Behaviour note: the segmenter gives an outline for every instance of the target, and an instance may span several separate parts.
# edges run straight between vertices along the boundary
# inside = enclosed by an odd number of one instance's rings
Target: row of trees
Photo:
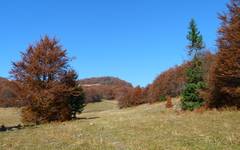
[[[177,97],[181,95],[186,86],[187,80],[187,72],[190,67],[191,67],[192,63],[193,62],[189,61],[182,64],[183,65],[176,66],[160,74],[153,82],[153,83],[144,88],[140,88],[142,89],[142,94],[141,99],[137,101],[133,99],[128,95],[133,95],[133,92],[134,88],[131,88],[125,89],[125,91],[121,97],[121,98],[117,100],[119,101],[119,105],[121,108],[126,107],[135,106],[144,103],[153,103],[158,102],[165,101],[169,99],[169,97]],[[204,51],[199,58],[203,63],[202,62],[203,79],[206,84],[208,82],[210,69],[214,62],[215,56],[208,51]]]
[[[148,102],[153,103],[159,101],[165,101],[167,96],[176,97],[180,95],[184,87],[186,80],[185,72],[189,65],[189,62],[188,62],[178,66],[173,67],[175,68],[171,68],[168,70],[159,75],[147,89],[148,92],[147,97]]]
[[[217,42],[218,50],[217,54],[214,55],[206,51],[205,48],[202,36],[198,30],[195,21],[191,20],[187,37],[189,41],[188,50],[188,54],[191,59],[190,61],[170,69],[158,76],[153,83],[142,90],[141,100],[132,98],[134,94],[133,90],[129,90],[125,96],[119,100],[120,107],[124,107],[135,106],[136,104],[149,103],[160,101],[165,101],[169,97],[181,96],[182,109],[187,110],[193,110],[204,105],[211,108],[232,107],[232,106],[240,108],[240,35],[240,0],[231,0],[227,7],[228,7],[228,11],[219,16],[222,23],[217,34],[219,34]]]

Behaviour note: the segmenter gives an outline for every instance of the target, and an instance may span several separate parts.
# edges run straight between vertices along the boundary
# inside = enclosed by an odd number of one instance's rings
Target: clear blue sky
[[[11,67],[11,61],[19,60],[19,52],[25,50],[29,44],[35,42],[45,35],[55,36],[60,40],[62,45],[67,49],[70,57],[75,56],[77,59],[70,63],[78,71],[80,78],[100,76],[115,76],[131,82],[135,85],[139,84],[143,86],[152,82],[157,75],[168,68],[181,63],[187,59],[185,47],[187,43],[186,38],[188,24],[191,18],[195,18],[202,33],[207,47],[216,51],[215,42],[217,36],[216,32],[219,25],[219,21],[216,14],[226,9],[225,5],[229,0],[126,0],[0,0],[0,62],[0,76],[5,77],[9,77],[8,73]]]

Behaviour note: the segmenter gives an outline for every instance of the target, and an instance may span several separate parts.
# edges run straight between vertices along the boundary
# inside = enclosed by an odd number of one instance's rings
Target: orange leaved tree
[[[235,106],[240,109],[240,0],[232,0],[228,5],[228,12],[223,14],[219,17],[222,22],[221,26],[219,30],[219,36],[217,41],[219,50],[216,57],[216,62],[212,72],[211,77],[210,85],[211,85],[210,99],[209,103],[210,107],[218,107],[216,108],[225,107],[230,107]]]
[[[83,93],[81,88],[77,84],[77,74],[72,70],[68,64],[69,63],[69,59],[66,54],[66,50],[61,47],[56,39],[55,40],[46,36],[34,45],[29,46],[29,47],[26,51],[21,53],[21,60],[13,63],[13,67],[10,73],[15,80],[17,80],[20,85],[21,89],[21,99],[27,103],[26,107],[22,111],[22,117],[23,121],[28,122],[39,124],[54,121],[62,121],[69,120],[76,117],[76,112],[81,111],[84,105]]]

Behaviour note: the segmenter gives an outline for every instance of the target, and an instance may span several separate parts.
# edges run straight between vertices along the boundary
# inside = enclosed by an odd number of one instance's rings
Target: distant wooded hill
[[[81,80],[79,80],[79,84],[84,86],[85,85],[108,85],[123,86],[127,86],[131,87],[132,85],[126,81],[120,79],[115,77],[95,77],[93,78],[89,78]]]
[[[80,80],[79,81],[79,85],[84,89],[85,93],[86,101],[87,103],[92,102],[98,102],[102,100],[103,99],[112,100],[117,99],[122,95],[123,95],[122,91],[127,88],[133,88],[132,84],[128,83],[128,82],[115,77],[100,77],[96,78],[91,78]]]
[[[23,105],[24,105],[24,103],[19,101],[18,100],[18,94],[20,94],[20,89],[18,85],[15,81],[9,81],[8,79],[0,77],[0,107],[19,107]]]

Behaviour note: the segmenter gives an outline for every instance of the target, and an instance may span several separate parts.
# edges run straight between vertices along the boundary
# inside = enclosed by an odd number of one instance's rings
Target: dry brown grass
[[[163,149],[176,150],[193,150],[197,149],[202,150],[238,150],[240,146],[240,111],[208,111],[200,113],[192,112],[179,113],[179,111],[176,111],[176,106],[170,110],[165,109],[165,103],[161,103],[152,105],[144,105],[137,107],[120,110],[115,107],[113,102],[113,109],[109,109],[109,103],[95,103],[85,109],[91,109],[91,111],[86,111],[78,117],[87,118],[96,118],[94,119],[84,119],[68,122],[47,124],[16,131],[0,133],[0,149],[20,149],[37,149],[41,150],[45,149],[70,150],[107,150],[111,149],[122,150],[159,150]],[[102,111],[93,111],[93,109],[98,108],[98,104]],[[105,104],[108,105],[106,110],[103,110]],[[14,119],[14,114],[7,110],[7,113],[12,114]]]
[[[16,108],[0,108],[0,125],[12,126],[17,124],[21,123],[20,114],[20,109]]]

